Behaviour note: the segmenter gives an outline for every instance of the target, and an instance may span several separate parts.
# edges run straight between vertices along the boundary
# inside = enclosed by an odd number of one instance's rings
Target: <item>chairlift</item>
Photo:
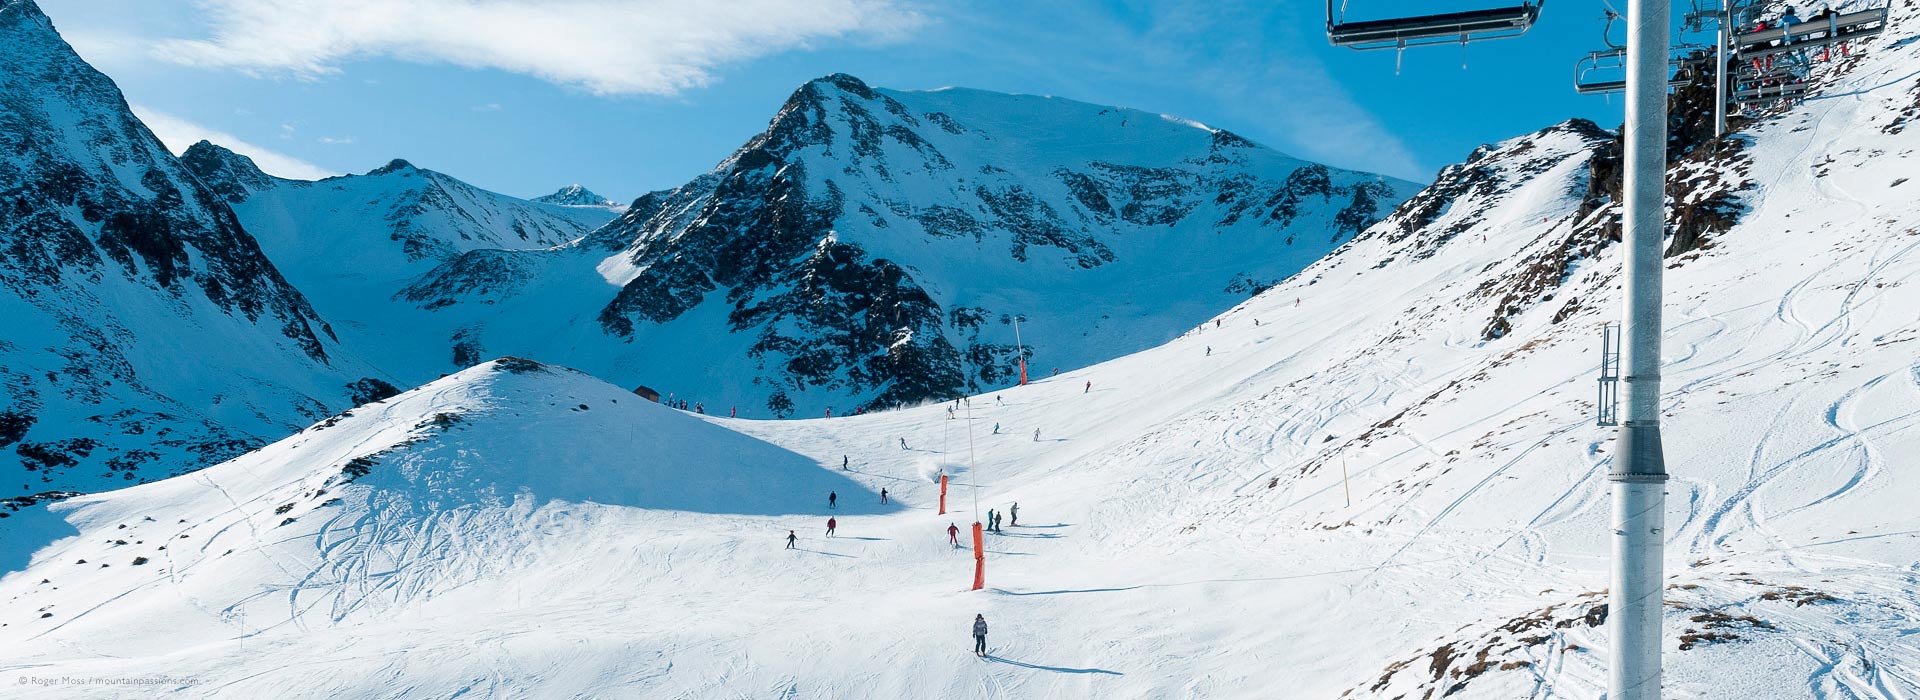
[[[1327,0],[1327,35],[1333,45],[1362,50],[1394,49],[1401,50],[1412,47],[1516,37],[1526,33],[1536,22],[1545,0],[1523,0],[1518,6],[1358,21],[1344,21],[1345,1],[1337,13],[1332,0]]]
[[[1625,92],[1626,48],[1610,39],[1611,28],[1620,15],[1609,9],[1605,13],[1606,24],[1602,33],[1603,41],[1608,48],[1591,52],[1575,64],[1574,89],[1581,94],[1603,94]],[[1708,65],[1710,60],[1689,57],[1689,52],[1703,47],[1687,44],[1678,44],[1670,47],[1668,88],[1676,88],[1688,84],[1692,78],[1683,77],[1683,69],[1691,64]],[[1618,78],[1602,79],[1598,77],[1617,74]]]
[[[1805,81],[1786,83],[1762,84],[1734,91],[1733,98],[1734,102],[1742,107],[1763,103],[1772,103],[1784,100],[1802,98],[1810,89],[1809,83]]]
[[[1732,42],[1734,50],[1744,58],[1763,57],[1793,51],[1798,51],[1862,39],[1883,33],[1887,23],[1889,7],[1881,7],[1846,13],[1831,13],[1824,16],[1798,21],[1788,26],[1776,26],[1761,30],[1736,34]]]
[[[1602,94],[1624,92],[1626,88],[1625,71],[1625,49],[1621,47],[1592,52],[1576,63],[1574,86],[1577,93],[1584,94]],[[1668,88],[1677,88],[1692,82],[1691,78],[1683,77],[1680,70],[1691,62],[1687,59],[1675,58],[1670,60],[1669,67],[1670,78]],[[1624,76],[1616,79],[1597,79],[1595,74],[1604,75],[1617,70]]]

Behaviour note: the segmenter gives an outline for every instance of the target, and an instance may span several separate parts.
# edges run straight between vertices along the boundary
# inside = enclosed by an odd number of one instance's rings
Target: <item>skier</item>
[[[825,409],[825,418],[832,418],[832,411],[830,406]]]
[[[786,549],[796,549],[796,544],[797,536],[793,530],[790,530],[787,539]]]
[[[829,498],[829,509],[836,508],[837,498],[837,492],[833,491],[830,491]]]
[[[950,543],[957,549],[960,545],[957,536],[959,532],[959,529],[956,524],[950,524],[948,531],[950,539]]]
[[[704,415],[704,403],[695,403],[695,412]]]
[[[1085,393],[1090,393],[1091,386],[1091,382],[1089,379],[1085,384],[1083,391],[1083,395]]]
[[[880,500],[881,504],[887,504],[889,501],[889,492],[884,486],[880,494]]]
[[[1211,353],[1211,347],[1207,345],[1206,350],[1206,356],[1210,357]]]
[[[1017,527],[1018,511],[1018,505],[1016,501],[1009,509],[1009,520],[1010,524]]]
[[[1296,300],[1296,308],[1300,306],[1301,302],[1301,298],[1297,297]]]
[[[900,441],[900,446],[903,451],[905,451],[909,449],[904,437],[903,437],[899,439]]]
[[[997,435],[1000,431],[1000,424],[996,422],[993,427],[992,433]]]
[[[1052,368],[1052,376],[1057,376],[1058,374],[1058,368],[1057,366]]]
[[[988,630],[988,626],[982,614],[977,614],[972,626],[972,630],[975,641],[975,652],[977,656],[986,657],[986,637]]]
[[[737,418],[737,406],[731,406],[730,409],[730,418]]]
[[[827,523],[826,537],[835,537],[835,530],[837,526],[837,519],[830,517]]]
[[[1253,320],[1253,324],[1256,328],[1260,326],[1260,322],[1257,318]]]
[[[1001,397],[997,394],[995,398],[996,402],[996,405],[1001,405],[1002,403]]]
[[[986,528],[988,532],[997,532],[997,519],[993,510],[989,509],[987,516],[987,526]]]
[[[1221,327],[1221,322],[1220,318],[1215,320],[1215,325],[1216,329]]]
[[[1033,436],[1033,441],[1037,442],[1040,441],[1040,429],[1036,429]]]
[[[843,471],[850,471],[849,460],[848,456],[843,454],[843,463],[842,467]]]

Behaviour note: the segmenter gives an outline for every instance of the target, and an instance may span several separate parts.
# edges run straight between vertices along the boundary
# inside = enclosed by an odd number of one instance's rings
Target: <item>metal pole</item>
[[[1715,76],[1715,138],[1724,137],[1727,125],[1726,116],[1727,91],[1729,80],[1726,48],[1732,34],[1731,18],[1732,14],[1731,7],[1733,0],[1724,0],[1717,34]]]
[[[1612,638],[1609,700],[1660,700],[1661,654],[1663,599],[1664,483],[1667,479],[1660,433],[1660,368],[1664,215],[1664,173],[1666,165],[1667,78],[1670,16],[1669,0],[1631,0],[1628,15],[1628,76],[1626,112],[1623,359],[1626,400],[1625,420],[1616,445],[1612,481],[1613,561],[1609,616]]]

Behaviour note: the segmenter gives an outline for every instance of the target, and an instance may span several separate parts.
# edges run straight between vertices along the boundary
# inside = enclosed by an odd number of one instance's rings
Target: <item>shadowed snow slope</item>
[[[1593,425],[1598,327],[1617,316],[1619,251],[1606,236],[1605,132],[1571,121],[1481,150],[1395,214],[1289,280],[1167,344],[1029,385],[971,397],[951,420],[944,404],[831,419],[769,422],[673,414],[574,373],[505,360],[448,378],[198,474],[62,503],[33,548],[32,563],[0,580],[0,671],[31,678],[166,675],[177,697],[291,698],[514,697],[1601,699],[1606,677],[1607,481],[1614,429]],[[1673,177],[1692,188],[1676,208],[1723,196],[1738,223],[1704,227],[1668,260],[1665,368],[1668,452],[1666,698],[1913,698],[1920,695],[1920,521],[1913,515],[1920,433],[1920,206],[1909,182],[1920,147],[1920,48],[1911,4],[1802,104],[1753,122],[1733,142],[1678,158]],[[987,539],[987,591],[967,592],[974,561],[945,532],[1017,502],[1019,519]],[[8,692],[25,698],[147,698],[156,687],[21,685]],[[971,657],[967,627],[977,612],[991,623],[990,658]],[[941,516],[936,472],[957,476]],[[366,456],[366,476],[343,485],[354,458]]]
[[[40,550],[41,562],[62,564],[61,587],[41,586],[8,602],[8,609],[46,608],[37,638],[119,638],[126,653],[147,654],[170,642],[115,630],[129,623],[110,615],[86,615],[77,598],[113,589],[114,606],[140,607],[142,624],[191,636],[250,620],[263,627],[355,624],[376,621],[374,615],[424,604],[473,583],[509,575],[539,553],[531,541],[567,550],[571,528],[611,525],[609,514],[673,513],[774,516],[810,510],[831,491],[846,497],[849,516],[890,512],[860,485],[786,450],[670,410],[577,372],[510,358],[484,364],[391,399],[356,408],[246,456],[184,477],[99,496],[76,497],[54,507],[81,535]],[[11,560],[46,543],[9,538],[4,549]],[[627,568],[612,551],[582,551],[583,560]]]

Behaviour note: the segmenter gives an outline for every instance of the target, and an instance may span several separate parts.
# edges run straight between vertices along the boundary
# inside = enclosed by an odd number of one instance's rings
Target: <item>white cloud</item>
[[[350,137],[323,137],[316,139],[319,143],[331,145],[342,145],[354,143],[354,138]]]
[[[263,171],[280,177],[307,180],[314,180],[339,174],[308,162],[254,145],[230,134],[209,128],[136,104],[131,106],[135,113],[171,152],[179,154],[198,141],[206,140],[251,158]]]
[[[898,40],[922,23],[921,15],[892,0],[200,0],[213,30],[208,38],[165,40],[155,46],[159,57],[188,65],[226,67],[307,77],[337,72],[341,63],[360,58],[389,57],[424,63],[440,62],[526,74],[555,83],[582,87],[596,94],[671,94],[710,83],[717,67],[831,40]]]
[[[475,112],[489,112],[500,111],[503,107],[498,103],[487,103],[469,108]]]

